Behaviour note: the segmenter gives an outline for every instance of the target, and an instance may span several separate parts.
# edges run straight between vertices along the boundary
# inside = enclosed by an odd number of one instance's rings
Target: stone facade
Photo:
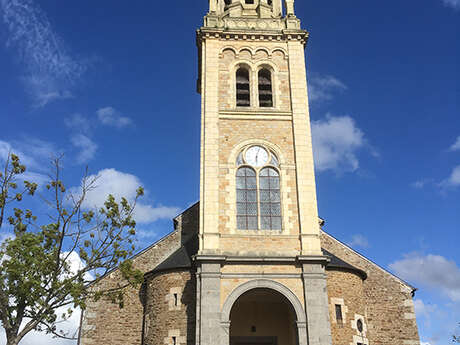
[[[328,252],[365,272],[366,280],[358,271],[326,267],[328,304],[333,345],[381,344],[386,345],[398,344],[405,345],[420,344],[412,299],[413,288],[323,231],[321,237],[323,246]],[[147,274],[144,306],[141,302],[139,291],[133,291],[127,298],[123,309],[109,302],[90,303],[84,314],[80,344],[112,344],[155,345],[172,344],[174,336],[177,344],[191,345],[196,343],[196,310],[197,302],[195,268],[186,269],[173,269]],[[231,295],[241,287],[256,281],[264,280],[285,288],[298,298],[299,305],[303,308],[305,301],[303,296],[302,271],[301,265],[286,263],[245,264],[235,263],[225,265],[222,269],[217,268],[220,283],[218,310],[220,315],[226,307]],[[194,226],[197,232],[198,216],[198,208],[196,204],[187,215],[176,219],[177,230],[138,256],[138,262],[154,262],[154,257],[160,255],[166,246],[171,246],[171,253],[180,246],[180,235],[186,233],[192,240],[191,230]],[[336,321],[335,304],[342,306],[342,323]],[[364,332],[358,332],[357,325],[358,318],[363,321]],[[180,224],[193,225],[183,232],[179,227]],[[174,307],[174,294],[177,294],[178,305]],[[221,327],[221,316],[219,316],[219,327]]]
[[[143,309],[138,290],[131,289],[126,293],[123,309],[107,300],[87,301],[87,308],[82,316],[79,340],[79,345],[94,345],[99,344],[122,345],[140,345],[142,336]],[[152,270],[171,255],[184,243],[190,245],[196,237],[196,233],[198,218],[198,205],[195,205],[174,219],[175,228],[173,232],[138,254],[133,259],[135,267],[146,273]],[[107,288],[116,284],[120,278],[117,269],[102,279],[94,288]]]
[[[155,345],[159,344],[172,345],[195,345],[196,289],[195,275],[191,271],[171,270],[170,271],[160,272],[146,278],[146,294],[144,314],[144,329],[143,344],[148,345]]]
[[[323,247],[341,259],[366,272],[368,276],[363,283],[362,290],[365,307],[361,314],[366,316],[369,344],[394,344],[411,345],[420,343],[414,309],[413,298],[414,288],[396,277],[326,233],[322,231],[321,238]],[[330,296],[339,297],[338,290],[342,289],[341,285],[346,286],[352,282],[346,280],[327,279]],[[354,307],[358,313],[360,312],[358,304],[354,303]],[[350,287],[359,294],[357,286]]]
[[[293,0],[209,0],[210,9],[197,33],[199,60],[198,90],[201,95],[200,201],[175,219],[175,231],[134,258],[135,266],[145,272],[145,281],[140,291],[129,291],[122,310],[106,301],[88,302],[88,308],[83,315],[80,345],[214,345],[267,344],[280,345],[414,345],[419,343],[412,300],[413,288],[323,232],[318,217],[304,51],[308,37],[295,15]],[[92,288],[111,286],[120,278],[115,270]],[[265,161],[250,161],[247,154],[251,147],[267,155]],[[254,178],[243,183],[237,177],[242,168],[252,171]],[[273,172],[268,179],[275,187],[262,187],[264,168]],[[277,226],[263,227],[262,222],[273,216],[278,220]],[[280,314],[290,323],[285,327],[279,327]],[[253,221],[240,222],[242,213]],[[267,209],[267,198],[275,200]],[[263,103],[268,94],[271,101]]]

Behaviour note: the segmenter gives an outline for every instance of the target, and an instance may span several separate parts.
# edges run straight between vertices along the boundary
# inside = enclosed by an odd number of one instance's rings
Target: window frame
[[[272,149],[263,144],[254,143],[249,145],[248,145],[239,151],[234,162],[236,166],[235,173],[235,208],[236,230],[241,231],[256,231],[265,232],[269,231],[282,232],[284,229],[283,219],[282,176],[279,155]],[[250,168],[255,172],[256,180],[256,187],[257,219],[257,229],[240,228],[238,222],[238,217],[243,215],[238,215],[238,189],[237,178],[238,173],[241,168]],[[277,230],[272,228],[272,218],[270,229],[263,229],[262,224],[261,201],[260,197],[261,193],[261,185],[260,181],[261,177],[261,172],[265,169],[273,169],[278,175],[279,187],[278,185],[279,199],[278,205],[280,209],[279,216],[274,216],[280,218],[280,226]],[[255,146],[259,146],[265,149],[269,153],[269,157],[267,163],[259,167],[253,166],[247,163],[245,156],[248,149]],[[270,202],[270,205],[275,203],[277,202]]]
[[[246,109],[252,107],[252,92],[253,88],[252,81],[252,70],[249,65],[243,64],[239,64],[238,66],[237,64],[234,74],[235,79],[234,81],[235,91],[234,95],[235,99],[235,105],[237,108],[241,108]],[[247,89],[248,95],[248,103],[247,105],[243,105],[239,104],[239,90],[243,90],[242,89],[238,87],[238,74],[240,70],[243,70],[247,72],[248,90]]]
[[[267,65],[263,65],[258,68],[256,78],[257,76],[257,97],[258,107],[261,108],[274,108],[275,106],[274,91],[274,87],[273,82],[274,76],[273,69]],[[260,73],[265,71],[268,72],[269,76],[270,86],[270,94],[269,92],[271,105],[265,106],[262,105],[261,98],[262,92],[261,88],[260,77],[261,79]]]

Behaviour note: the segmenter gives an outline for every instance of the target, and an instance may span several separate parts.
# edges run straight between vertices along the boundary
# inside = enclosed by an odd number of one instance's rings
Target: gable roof
[[[192,267],[191,257],[184,246],[182,246],[172,254],[157,266],[151,271],[145,274],[148,275],[153,274],[161,271],[173,269],[188,269]]]
[[[384,268],[365,256],[344,243],[333,236],[322,229],[321,228],[321,233],[325,235],[347,249],[366,261],[378,269],[382,271],[393,278],[395,280],[413,290],[412,293],[416,293],[414,292],[418,290],[414,286],[405,281],[401,278]]]
[[[324,255],[329,257],[331,261],[330,262],[327,266],[326,269],[335,269],[353,272],[358,274],[363,280],[367,280],[367,273],[364,271],[360,269],[355,267],[339,258],[325,249],[323,248],[322,247],[322,251]]]

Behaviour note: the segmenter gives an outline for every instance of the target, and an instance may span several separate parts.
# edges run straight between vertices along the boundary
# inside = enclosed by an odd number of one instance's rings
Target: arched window
[[[243,167],[238,169],[236,178],[237,198],[237,221],[238,229],[254,230],[258,229],[258,215],[257,192],[257,183],[256,174],[254,170],[248,167]]]
[[[271,72],[267,69],[263,68],[258,73],[258,81],[259,103],[259,107],[273,107],[273,100],[272,83]]]
[[[281,211],[280,178],[278,160],[275,154],[267,148],[258,145],[254,145],[246,148],[238,155],[236,163],[238,167],[236,178],[237,226],[238,230],[282,230]]]
[[[240,67],[236,73],[236,102],[237,106],[241,106],[250,107],[250,91],[249,72],[247,68]]]
[[[262,230],[281,230],[281,210],[280,187],[279,173],[274,168],[269,167],[261,170],[259,175],[260,195],[260,204],[261,226]]]

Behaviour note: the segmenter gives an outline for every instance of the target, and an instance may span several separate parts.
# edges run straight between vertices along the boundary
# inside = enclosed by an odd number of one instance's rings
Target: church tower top
[[[209,13],[205,16],[204,27],[208,28],[245,30],[281,31],[287,29],[294,29],[300,30],[300,21],[296,18],[294,8],[294,0],[209,0]]]

